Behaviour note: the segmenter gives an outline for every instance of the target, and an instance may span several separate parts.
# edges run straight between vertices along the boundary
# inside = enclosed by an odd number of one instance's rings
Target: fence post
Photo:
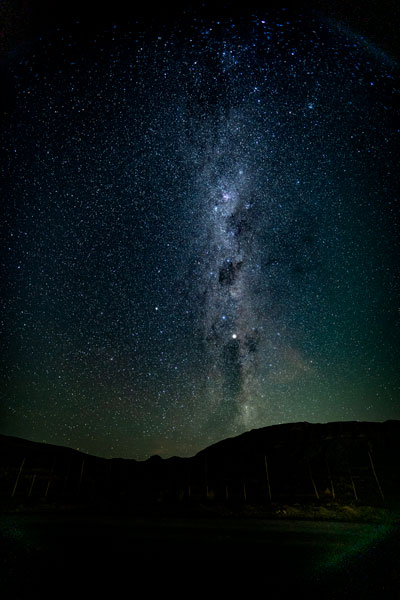
[[[32,492],[33,488],[36,478],[36,474],[37,473],[33,474],[31,483],[28,495],[28,498],[31,497]]]
[[[54,459],[52,468],[51,469],[50,474],[47,485],[44,498],[45,497],[46,499],[47,497],[51,482],[51,477],[53,473],[55,461],[55,459]]]
[[[70,473],[71,465],[71,459],[69,459],[67,471],[64,477],[63,487],[62,492],[62,497],[64,497],[66,495],[67,487],[68,482]]]
[[[205,456],[204,470],[205,474],[205,480],[206,494],[206,498],[208,498],[209,494],[208,482],[207,467],[207,457]]]
[[[23,458],[16,480],[14,486],[11,496],[12,497],[14,497],[17,487],[25,462],[25,460],[27,459]]]
[[[269,499],[270,503],[272,501],[272,497],[270,484],[268,468],[267,460],[266,455],[264,455],[265,463],[265,467],[267,484]]]
[[[333,481],[329,465],[327,458],[326,460],[326,464],[328,472],[328,475],[331,486],[331,492],[332,498],[334,501],[335,497],[335,493]]]
[[[82,459],[82,464],[80,473],[80,477],[78,491],[78,495],[80,494],[81,484],[82,484],[83,474],[85,461],[86,460]]]
[[[308,464],[309,472],[311,480],[314,490],[316,497],[319,501],[319,495],[318,491],[316,487],[315,481],[314,481],[311,469],[310,463],[308,460]]]
[[[358,498],[356,490],[355,483],[353,479],[351,470],[349,465],[349,474],[351,482],[354,495],[356,501],[358,501]]]
[[[385,501],[384,495],[379,482],[374,466],[371,454],[368,450],[368,454],[372,470],[378,488],[383,501]]]

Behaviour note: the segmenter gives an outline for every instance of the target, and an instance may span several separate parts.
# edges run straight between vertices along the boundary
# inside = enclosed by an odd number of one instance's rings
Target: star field
[[[2,297],[3,381],[1,424],[3,433],[74,447],[97,455],[145,458],[152,454],[189,456],[213,442],[253,428],[291,421],[378,420],[400,418],[398,232],[399,67],[395,60],[361,36],[315,13],[278,10],[262,15],[205,17],[190,12],[171,24],[118,23],[85,33],[79,22],[41,37],[25,51],[10,53],[8,63],[16,104],[5,118],[4,202],[2,264],[5,284]]]

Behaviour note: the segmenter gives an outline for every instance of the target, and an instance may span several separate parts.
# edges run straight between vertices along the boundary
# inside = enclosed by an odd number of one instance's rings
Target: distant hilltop
[[[0,434],[0,501],[2,506],[32,506],[49,504],[59,506],[82,506],[139,510],[165,506],[188,506],[200,503],[236,506],[246,504],[254,506],[281,504],[291,505],[332,504],[346,504],[395,507],[400,507],[400,421],[380,422],[336,422],[324,424],[297,423],[272,426],[254,430],[216,443],[190,458],[173,457],[165,460],[156,455],[143,462],[126,459],[105,459],[89,455],[64,447],[39,443]]]

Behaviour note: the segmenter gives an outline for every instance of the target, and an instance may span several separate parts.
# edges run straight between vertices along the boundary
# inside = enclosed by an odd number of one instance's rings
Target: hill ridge
[[[340,421],[328,423],[294,422],[254,429],[210,445],[189,458],[175,457],[164,459],[155,455],[144,461],[119,458],[108,459],[94,456],[71,448],[27,440],[11,436],[0,435],[0,503],[25,503],[50,502],[76,504],[124,505],[131,507],[200,502],[265,504],[270,503],[362,503],[375,506],[400,505],[400,421],[389,420],[384,422]]]

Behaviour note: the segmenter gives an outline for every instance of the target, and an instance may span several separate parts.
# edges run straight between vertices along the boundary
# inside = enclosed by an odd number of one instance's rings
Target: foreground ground
[[[400,554],[399,525],[393,522],[356,523],[285,520],[214,518],[145,518],[113,516],[66,514],[10,514],[1,517],[1,587],[2,597],[12,598],[39,597],[44,587],[59,586],[68,581],[77,584],[95,577],[96,581],[140,577],[143,562],[168,562],[173,571],[171,562],[192,561],[261,561],[263,574],[270,590],[277,587],[281,590],[294,586],[298,592],[303,586],[309,595],[324,593],[323,598],[399,598],[400,582]]]

